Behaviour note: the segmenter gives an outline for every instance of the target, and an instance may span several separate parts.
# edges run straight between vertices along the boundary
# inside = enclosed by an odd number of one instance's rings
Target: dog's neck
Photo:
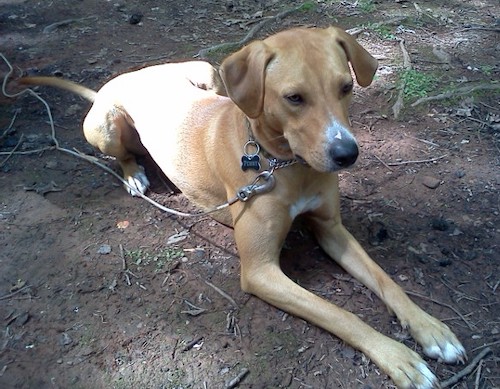
[[[292,161],[296,161],[295,157],[292,152],[288,143],[282,134],[279,134],[273,137],[269,137],[266,132],[261,130],[263,125],[257,120],[251,120],[245,116],[245,126],[249,142],[256,144],[261,154],[268,160],[275,160],[281,162],[288,162],[290,165]]]

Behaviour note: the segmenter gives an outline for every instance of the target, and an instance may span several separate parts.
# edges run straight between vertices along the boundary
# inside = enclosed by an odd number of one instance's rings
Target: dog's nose
[[[346,168],[354,164],[359,154],[358,147],[355,142],[344,142],[340,141],[338,142],[334,142],[330,149],[330,155],[333,162],[340,168]]]

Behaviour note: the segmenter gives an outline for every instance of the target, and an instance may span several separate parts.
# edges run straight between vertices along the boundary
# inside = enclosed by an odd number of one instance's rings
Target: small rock
[[[168,238],[166,244],[169,245],[177,243],[187,238],[189,234],[190,233],[186,230],[185,230],[183,231],[182,231],[169,237]]]
[[[143,15],[139,13],[135,13],[131,15],[129,19],[129,23],[132,25],[135,25],[140,23],[143,17]]]
[[[74,342],[73,341],[71,337],[65,332],[64,331],[61,335],[60,341],[59,341],[62,346],[67,346]]]
[[[423,185],[431,189],[435,189],[441,184],[441,180],[431,176],[423,176],[421,181]]]
[[[452,263],[451,259],[447,258],[443,258],[438,261],[439,266],[444,267],[446,267],[452,264]]]
[[[56,169],[58,166],[58,162],[54,160],[55,161],[48,161],[45,166],[46,168],[51,169]]]
[[[453,232],[449,235],[452,236],[458,236],[463,234],[463,233],[460,229],[456,228],[455,228]]]
[[[445,51],[441,48],[437,46],[434,46],[432,50],[433,54],[443,63],[448,64],[451,62],[451,55],[447,52]]]
[[[341,356],[346,359],[354,359],[354,358],[356,354],[355,350],[351,347],[349,346],[345,346],[343,350],[341,352]]]
[[[431,227],[435,230],[442,231],[446,231],[448,230],[450,226],[448,222],[445,219],[441,218],[436,218],[431,220]]]
[[[106,255],[110,253],[111,253],[111,246],[107,244],[104,244],[100,246],[97,252],[97,253],[102,255]]]

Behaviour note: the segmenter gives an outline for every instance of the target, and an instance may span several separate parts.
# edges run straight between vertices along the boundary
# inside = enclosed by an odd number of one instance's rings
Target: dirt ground
[[[355,388],[393,388],[391,381],[367,358],[328,333],[240,291],[239,262],[231,230],[209,219],[180,219],[167,215],[142,200],[129,197],[116,179],[97,166],[55,150],[36,151],[52,146],[48,116],[42,103],[29,94],[13,99],[0,97],[0,388],[9,388]],[[257,38],[297,25],[364,27],[357,39],[381,62],[375,82],[367,89],[356,88],[351,118],[362,151],[356,167],[341,174],[343,221],[371,255],[424,309],[446,322],[464,344],[470,361],[489,346],[492,350],[452,388],[500,388],[499,250],[500,122],[499,90],[485,89],[411,107],[423,88],[408,81],[406,87],[410,92],[399,120],[394,120],[392,108],[397,99],[405,64],[403,53],[406,49],[413,68],[430,80],[429,96],[474,84],[493,85],[499,80],[500,18],[497,0],[447,1],[316,1],[307,3],[303,10],[265,24]],[[192,58],[199,50],[223,42],[239,41],[261,20],[301,4],[294,1],[126,1],[54,1],[0,0],[0,50],[15,69],[35,74],[60,75],[96,88],[120,72],[144,65]],[[294,227],[283,250],[282,262],[287,274],[303,286],[353,312],[380,331],[421,352],[379,300],[325,256],[300,221]],[[52,110],[59,145],[96,156],[106,165],[116,170],[116,164],[87,145],[79,128],[88,103],[60,90],[39,89]],[[178,210],[195,210],[180,194],[170,194],[154,168],[146,171],[153,182],[152,198]],[[441,380],[447,380],[464,368],[428,361]],[[217,64],[227,53],[218,51],[208,59]],[[8,66],[0,60],[0,76],[7,74]]]

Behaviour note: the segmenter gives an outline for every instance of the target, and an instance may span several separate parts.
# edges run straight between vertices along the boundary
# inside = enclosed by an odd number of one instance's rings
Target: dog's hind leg
[[[85,119],[83,125],[84,134],[88,142],[105,154],[116,157],[119,164],[122,170],[124,180],[129,184],[125,188],[131,195],[135,196],[139,193],[144,194],[149,186],[149,182],[142,166],[138,165],[136,160],[136,156],[141,155],[146,155],[147,153],[134,126],[132,118],[120,107],[114,107],[111,109],[97,109],[95,103]]]

